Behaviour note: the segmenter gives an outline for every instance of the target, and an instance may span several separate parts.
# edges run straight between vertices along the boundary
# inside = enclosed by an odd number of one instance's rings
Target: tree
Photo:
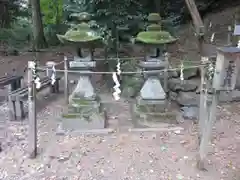
[[[40,4],[40,0],[30,0],[31,10],[32,15],[33,31],[33,48],[34,50],[38,50],[38,49],[47,47],[47,45],[46,40],[44,35],[42,19],[41,14]]]

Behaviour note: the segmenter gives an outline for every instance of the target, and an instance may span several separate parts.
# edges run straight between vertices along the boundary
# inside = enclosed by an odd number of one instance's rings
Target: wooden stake
[[[36,158],[37,154],[37,129],[36,112],[36,89],[34,81],[33,83],[33,79],[32,68],[30,67],[30,63],[29,61],[28,68],[28,97],[29,111],[28,115],[29,119],[29,150],[30,158]]]
[[[207,118],[202,121],[201,135],[201,139],[199,153],[199,158],[198,163],[197,165],[200,170],[205,170],[204,163],[207,154],[207,150],[208,144],[211,140],[212,130],[213,124],[215,123],[216,117],[217,106],[219,98],[221,87],[222,89],[221,85],[224,77],[223,77],[225,69],[224,68],[224,56],[223,54],[218,52],[213,80],[212,85],[213,93],[212,98],[212,102],[210,108],[206,107],[207,110],[205,112]]]
[[[168,92],[168,76],[169,62],[169,55],[167,52],[165,55],[166,66],[164,70],[164,88],[165,92]]]
[[[201,141],[202,132],[204,128],[204,126],[207,116],[206,117],[207,111],[206,103],[207,97],[206,98],[207,94],[207,90],[206,88],[207,88],[205,80],[205,63],[206,65],[205,59],[204,61],[202,56],[202,62],[204,66],[201,66],[201,79],[200,100],[199,117],[199,138],[198,136],[199,142],[199,146]]]
[[[204,162],[206,158],[208,145],[211,140],[213,126],[215,121],[216,121],[216,114],[218,101],[219,99],[220,91],[214,89],[213,92],[214,92],[213,94],[212,103],[210,107],[209,112],[208,120],[205,122],[202,135],[200,146],[199,155],[198,169],[203,170],[207,169],[204,167]]]
[[[197,36],[203,36],[204,34],[204,24],[198,11],[196,4],[194,0],[185,0],[185,2],[191,15],[193,21],[193,25],[194,24]]]
[[[68,71],[69,67],[68,60],[66,56],[64,56],[64,96],[66,105],[70,104],[69,103],[69,96],[68,98],[69,94],[69,82],[68,82],[69,80],[68,75]]]

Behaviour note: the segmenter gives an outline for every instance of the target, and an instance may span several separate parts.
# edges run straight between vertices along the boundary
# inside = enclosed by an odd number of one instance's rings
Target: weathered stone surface
[[[221,102],[227,102],[236,101],[240,101],[240,91],[238,90],[234,90],[229,92],[225,91],[221,91],[220,93],[219,100]]]
[[[86,68],[87,69],[92,68],[96,66],[96,61],[70,61],[69,66],[72,68]]]
[[[195,81],[189,80],[185,80],[181,81],[178,77],[178,79],[171,79],[167,82],[169,82],[168,87],[169,85],[170,90],[177,92],[178,91],[185,91],[183,92],[195,91],[197,89],[197,85]]]
[[[82,61],[87,62],[91,61],[91,57],[89,53],[86,57],[81,57],[83,58],[76,56],[74,56],[74,61],[79,61],[77,62]]]
[[[200,99],[200,95],[195,93],[196,92],[179,92],[177,99],[178,104],[184,106],[198,106],[199,104]]]
[[[139,65],[140,67],[148,69],[161,69],[165,67],[166,67],[167,63],[167,62],[159,60],[160,59],[150,59],[147,61],[141,61]]]
[[[140,95],[141,99],[152,100],[164,100],[166,98],[166,94],[163,89],[161,84],[158,78],[154,77],[149,77],[145,83],[144,84],[140,92]]]
[[[71,101],[74,96],[81,97],[86,100],[94,100],[96,96],[96,94],[89,77],[87,76],[81,76],[78,81],[78,83],[75,89],[72,94],[69,98],[70,102],[71,102]]]
[[[69,114],[64,117],[61,119],[62,127],[65,130],[75,131],[80,130],[97,129],[101,129],[105,127],[105,121],[103,117],[97,113],[93,113],[88,117],[84,117],[84,115],[73,114]],[[70,117],[67,117],[68,116]]]
[[[179,95],[175,92],[171,91],[170,90],[169,95],[170,100],[176,101],[176,100],[178,96]]]
[[[158,127],[158,125],[166,123],[171,124],[176,124],[177,122],[176,113],[171,111],[172,112],[166,112],[166,103],[164,102],[162,102],[151,104],[151,101],[149,104],[145,103],[144,105],[143,101],[141,104],[134,105],[133,112],[135,116],[134,121],[136,121],[136,122],[135,126],[154,127]]]
[[[182,114],[182,115],[184,119],[197,120],[199,115],[199,107],[191,106],[186,106],[181,108]]]

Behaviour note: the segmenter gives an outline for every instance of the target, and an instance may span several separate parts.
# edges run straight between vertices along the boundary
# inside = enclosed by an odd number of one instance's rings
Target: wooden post
[[[68,60],[66,56],[64,56],[64,96],[66,105],[68,105],[69,101],[69,96],[68,98],[69,94],[69,88],[68,75],[68,71],[69,67]]]
[[[191,15],[193,21],[193,25],[194,24],[197,36],[203,36],[204,34],[204,24],[198,11],[196,4],[194,0],[185,0],[185,2]]]
[[[208,145],[211,140],[213,126],[215,121],[216,121],[216,117],[217,105],[219,100],[220,90],[215,90],[214,88],[213,92],[212,101],[211,105],[209,109],[208,117],[207,121],[205,121],[203,130],[202,131],[202,136],[200,144],[199,155],[198,167],[200,170],[204,170],[206,169],[204,166],[204,162],[206,158]]]
[[[200,100],[199,117],[199,138],[198,136],[199,142],[199,146],[201,141],[202,132],[204,128],[204,126],[207,116],[206,117],[207,112],[207,108],[206,103],[208,94],[207,93],[207,86],[206,82],[205,75],[206,60],[204,58],[206,57],[202,57],[202,65],[204,66],[201,66],[201,79],[200,96]]]
[[[165,92],[168,92],[168,76],[169,62],[169,54],[167,53],[165,53],[165,58],[166,66],[164,70],[164,88]]]
[[[232,45],[232,27],[230,26],[228,26],[228,32],[227,41],[227,45],[230,46]]]
[[[29,150],[30,158],[35,158],[37,154],[37,129],[36,112],[36,87],[34,81],[33,83],[33,79],[32,68],[30,64],[32,62],[28,62],[28,98],[29,110],[28,114],[29,120],[29,142],[28,147],[29,145]]]
[[[224,78],[223,76],[224,74],[225,69],[224,66],[225,63],[223,54],[218,52],[215,70],[212,84],[213,92],[212,98],[212,102],[210,108],[206,108],[207,110],[205,111],[207,115],[205,121],[206,122],[202,121],[202,127],[201,132],[202,130],[199,153],[199,158],[198,163],[197,165],[200,170],[205,170],[204,163],[205,159],[206,159],[208,143],[211,141],[212,128],[214,123],[216,119],[216,114],[218,101],[220,93],[221,85]]]

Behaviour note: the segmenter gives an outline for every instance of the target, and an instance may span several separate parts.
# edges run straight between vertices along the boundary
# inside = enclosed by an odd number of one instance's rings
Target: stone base
[[[65,130],[71,131],[82,130],[100,129],[106,128],[105,127],[105,121],[103,115],[98,114],[94,114],[92,115],[87,119],[86,119],[80,115],[70,114],[65,114],[61,120],[62,128]]]
[[[62,115],[61,121],[63,129],[72,131],[86,129],[84,130],[96,129],[100,129],[105,128],[105,121],[104,114],[101,110],[101,105],[100,103],[96,101],[92,101],[74,98],[72,103],[70,104],[68,108],[68,112]]]
[[[154,127],[160,126],[158,125],[163,123],[168,124],[176,124],[177,122],[176,113],[174,112],[167,112],[166,109],[167,105],[167,101],[165,100],[152,101],[148,100],[138,100],[138,102],[137,103],[133,105],[133,113],[135,124],[137,124],[141,126]]]

